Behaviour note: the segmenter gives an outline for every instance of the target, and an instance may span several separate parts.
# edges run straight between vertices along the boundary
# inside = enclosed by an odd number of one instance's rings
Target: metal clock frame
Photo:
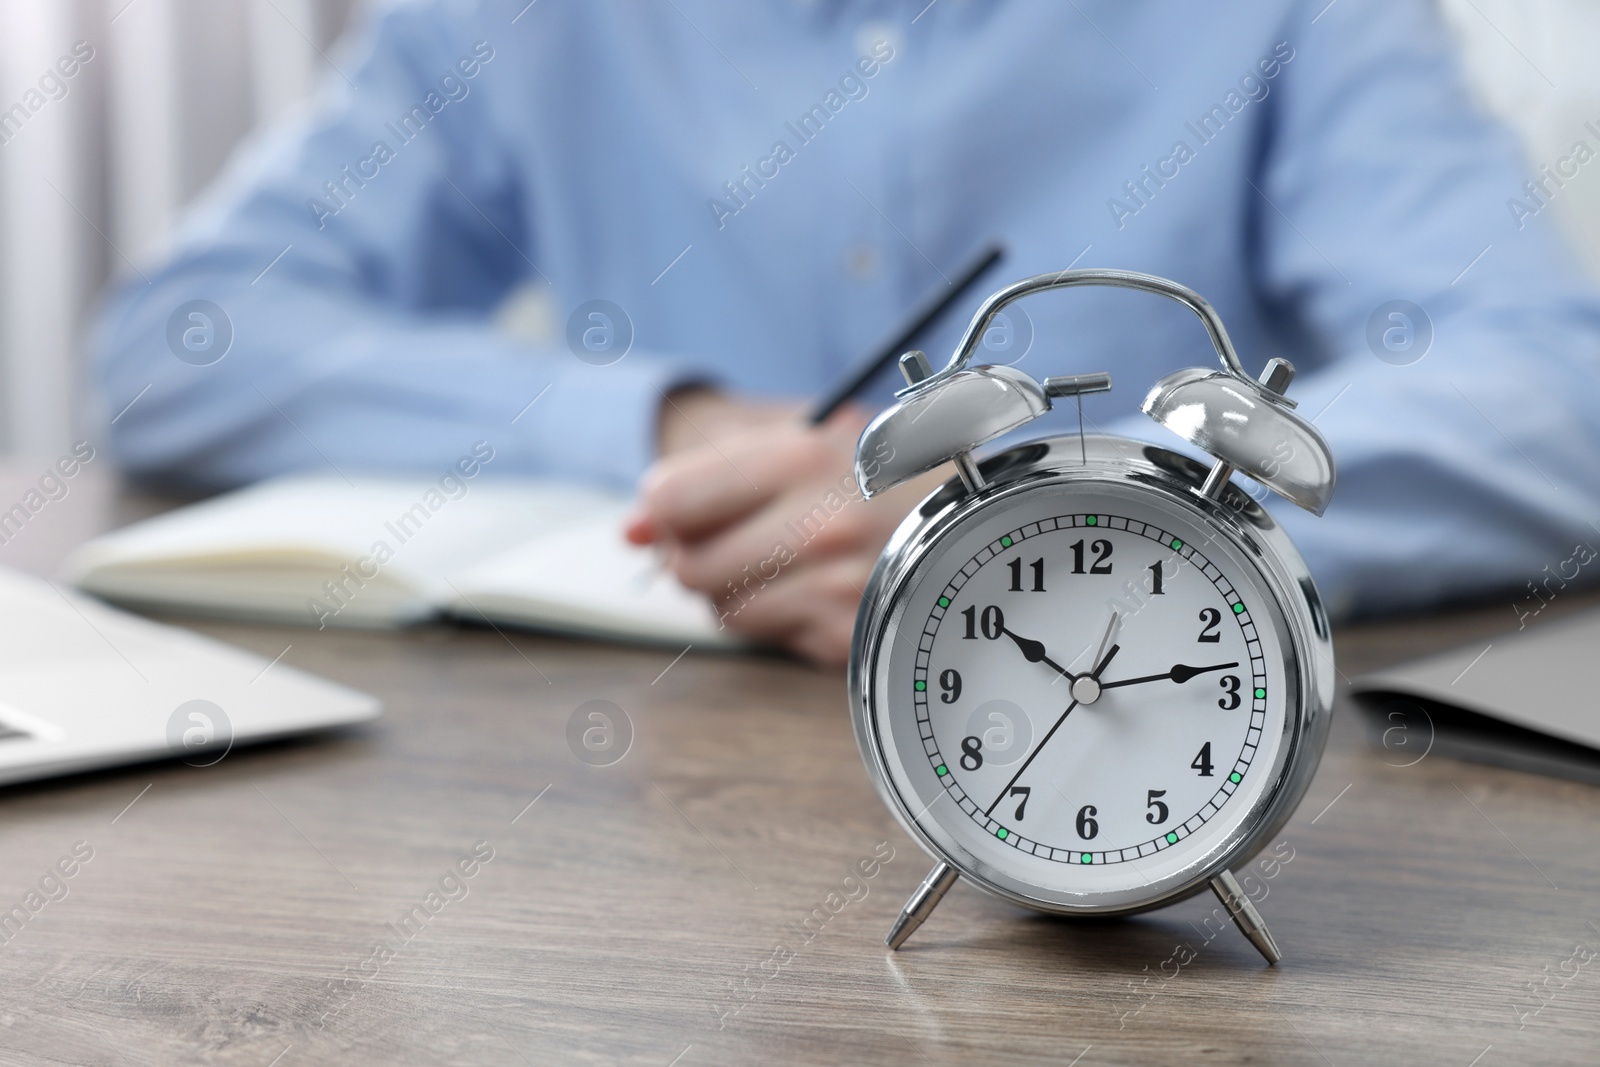
[[[1207,485],[1208,467],[1145,441],[1079,434],[1024,443],[981,462],[981,488],[971,488],[963,478],[953,478],[926,498],[895,532],[871,575],[853,636],[849,689],[856,740],[877,790],[904,828],[949,870],[935,868],[888,940],[896,948],[933,908],[958,873],[989,894],[1028,907],[1057,914],[1121,915],[1167,905],[1213,887],[1244,931],[1271,962],[1278,958],[1276,946],[1229,871],[1251,859],[1281,828],[1300,802],[1318,767],[1329,730],[1334,689],[1331,636],[1324,605],[1296,548],[1268,513],[1235,484]],[[896,638],[910,600],[935,547],[1013,498],[1052,486],[1133,486],[1187,515],[1198,526],[1224,536],[1256,571],[1273,597],[1272,623],[1285,654],[1286,680],[1296,701],[1285,709],[1284,738],[1271,769],[1272,780],[1226,838],[1183,869],[1152,884],[1152,891],[1116,890],[1105,895],[1121,899],[1082,903],[1042,898],[987,876],[988,864],[964,849],[952,833],[932,833],[916,820],[889,767],[892,744],[879,735],[877,711],[889,701],[887,671],[878,668],[886,650]]]

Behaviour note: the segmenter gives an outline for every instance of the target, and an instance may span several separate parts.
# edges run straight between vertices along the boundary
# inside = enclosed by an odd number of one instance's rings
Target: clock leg
[[[1211,887],[1241,931],[1271,964],[1275,964],[1281,960],[1281,953],[1259,913],[1230,871],[1224,870],[1210,881]]]
[[[891,950],[898,950],[911,935],[928,917],[959,877],[958,872],[949,864],[939,861],[908,900],[885,942]]]

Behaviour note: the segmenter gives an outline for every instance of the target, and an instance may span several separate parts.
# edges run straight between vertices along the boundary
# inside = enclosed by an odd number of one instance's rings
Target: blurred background
[[[88,388],[83,341],[99,293],[108,280],[132,273],[157,252],[168,225],[216,174],[242,139],[300,108],[339,58],[341,37],[379,0],[0,0],[0,455],[58,453],[81,435],[94,439],[107,418]],[[1569,153],[1577,140],[1600,146],[1600,0],[1438,0],[1445,19],[1457,34],[1475,93],[1517,130],[1526,148],[1529,178]],[[1595,276],[1600,279],[1600,169],[1584,168],[1559,191],[1551,208]]]

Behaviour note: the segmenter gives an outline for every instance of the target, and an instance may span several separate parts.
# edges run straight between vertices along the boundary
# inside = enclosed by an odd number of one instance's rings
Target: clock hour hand
[[[1015,643],[1028,662],[1043,663],[1063,676],[1070,682],[1074,681],[1078,676],[1059,665],[1048,656],[1044,645],[1039,641],[1023,637],[1002,626],[1001,631]]]
[[[1199,674],[1239,667],[1237,661],[1228,663],[1196,667],[1183,664],[1175,664],[1170,671],[1162,674],[1144,676],[1100,684],[1101,690],[1163,680],[1170,680],[1181,685]]]

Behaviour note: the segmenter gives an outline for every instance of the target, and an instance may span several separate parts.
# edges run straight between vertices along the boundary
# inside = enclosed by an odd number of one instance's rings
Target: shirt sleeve
[[[522,179],[491,124],[484,99],[496,74],[495,49],[425,3],[395,5],[378,20],[353,62],[342,61],[313,111],[250,147],[181,226],[162,262],[126,280],[107,307],[97,343],[113,453],[134,475],[214,489],[294,469],[444,469],[480,440],[495,448],[495,469],[629,486],[653,457],[656,418],[664,391],[712,376],[680,355],[622,348],[630,330],[612,322],[614,349],[587,363],[560,343],[545,349],[513,340],[490,324],[492,309],[517,283],[540,276],[537,237],[524,222]]]
[[[1331,444],[1338,468],[1338,488],[1326,516],[1316,518],[1274,497],[1272,509],[1303,552],[1335,615],[1394,611],[1512,588],[1518,596],[1600,535],[1600,463],[1600,300],[1550,226],[1552,211],[1518,212],[1512,202],[1529,200],[1525,167],[1511,134],[1476,111],[1457,66],[1455,50],[1430,7],[1416,0],[1345,0],[1307,5],[1285,35],[1298,53],[1270,101],[1279,110],[1256,177],[1240,191],[1253,201],[1261,299],[1284,312],[1286,329],[1302,333],[1302,374],[1290,391]]]

